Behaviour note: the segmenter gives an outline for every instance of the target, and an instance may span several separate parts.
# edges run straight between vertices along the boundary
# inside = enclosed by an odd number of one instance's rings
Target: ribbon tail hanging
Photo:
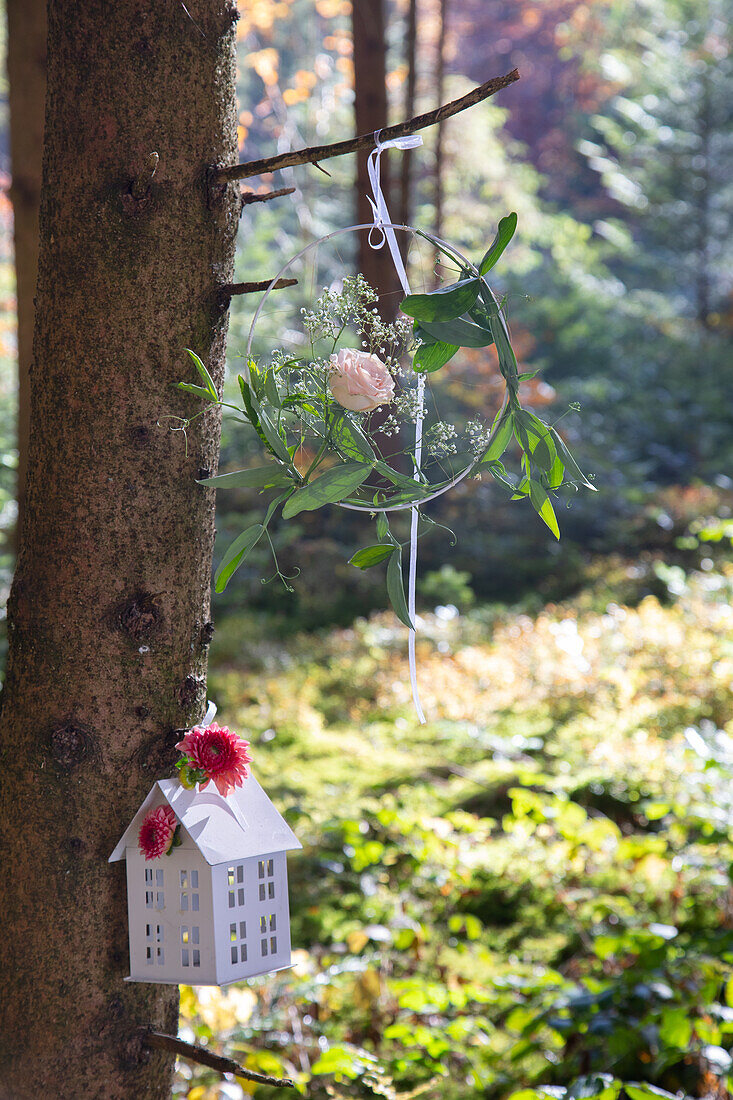
[[[406,271],[386,204],[380,181],[380,163],[382,151],[390,148],[407,149],[422,145],[422,138],[418,135],[411,135],[382,143],[379,138],[380,130],[374,134],[375,146],[368,159],[368,173],[373,195],[369,200],[374,214],[374,224],[369,234],[369,245],[375,249],[381,249],[387,243],[396,272],[405,295],[411,293]],[[410,621],[413,625],[409,628],[408,650],[410,679],[413,701],[418,718],[423,725],[426,721],[420,699],[417,678],[416,651],[416,588],[419,510],[414,504],[410,511],[410,543],[407,602]],[[424,414],[424,378],[420,374],[417,385],[417,411],[415,431],[415,450],[414,455],[416,472],[420,470],[422,455],[422,434]]]

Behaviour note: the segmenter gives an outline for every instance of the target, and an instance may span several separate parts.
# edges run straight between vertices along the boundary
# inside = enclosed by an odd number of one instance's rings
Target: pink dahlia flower
[[[146,860],[156,859],[168,853],[172,845],[177,823],[176,815],[170,806],[162,805],[148,812],[143,821],[139,833],[139,847]]]
[[[241,785],[248,775],[247,765],[252,759],[248,752],[249,743],[225,727],[219,727],[215,722],[205,728],[195,727],[176,745],[177,749],[186,755],[190,769],[204,773],[205,780],[199,782],[200,789],[205,788],[210,780],[214,782],[220,794],[226,797],[230,790]]]

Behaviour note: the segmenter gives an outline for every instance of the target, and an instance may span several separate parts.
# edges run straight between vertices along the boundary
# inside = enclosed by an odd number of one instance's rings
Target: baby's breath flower
[[[467,422],[465,430],[470,450],[477,456],[481,454],[486,448],[488,444],[490,436],[490,429],[481,420],[475,419]]]
[[[458,437],[455,426],[443,421],[438,421],[427,430],[426,437],[426,447],[429,454],[436,458],[442,458],[457,452],[454,440]]]

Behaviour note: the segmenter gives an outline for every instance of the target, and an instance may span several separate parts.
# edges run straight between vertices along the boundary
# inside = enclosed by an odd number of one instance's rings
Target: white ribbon
[[[422,145],[422,136],[412,135],[381,142],[379,130],[374,132],[375,149],[369,155],[367,166],[374,199],[368,198],[374,214],[374,223],[369,233],[368,242],[373,249],[379,250],[387,243],[399,280],[406,296],[411,292],[405,268],[380,184],[380,163],[382,151],[390,148],[409,149]],[[418,521],[419,515],[417,506],[411,506],[410,551],[408,578],[408,610],[410,621],[415,624],[415,598],[417,563]],[[408,647],[410,678],[414,706],[420,722],[424,724],[426,720],[422,708],[418,691],[415,648],[416,642],[416,632],[414,626],[409,631]],[[417,387],[417,408],[414,457],[416,471],[420,471],[422,454],[422,434],[424,414],[424,377],[419,373]],[[381,238],[374,236],[381,233]]]

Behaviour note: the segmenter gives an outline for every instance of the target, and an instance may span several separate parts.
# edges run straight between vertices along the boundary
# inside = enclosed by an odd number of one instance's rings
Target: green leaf
[[[218,394],[215,384],[206,367],[198,355],[190,349],[186,348],[186,351],[194,362],[205,387],[209,394],[212,400],[218,401]]]
[[[361,549],[355,553],[349,561],[349,563],[361,569],[366,569],[378,564],[385,560],[396,551],[396,547],[392,544],[387,544],[381,543],[371,545]]]
[[[281,400],[274,373],[272,370],[268,369],[264,376],[264,394],[270,405],[277,409],[281,407]]]
[[[265,528],[263,524],[255,524],[243,531],[229,546],[215,574],[215,591],[219,593],[225,590],[228,581],[256,544],[264,532]]]
[[[253,393],[242,375],[238,375],[238,380],[245,413],[263,442],[267,445],[267,441],[261,429],[259,419],[259,406]]]
[[[668,1007],[663,1010],[659,1031],[659,1036],[666,1045],[681,1050],[687,1050],[691,1039],[693,1029],[692,1022],[688,1017],[686,1009],[679,1007]]]
[[[374,450],[365,434],[359,426],[343,414],[339,415],[332,428],[332,435],[335,446],[350,458],[361,459],[370,462],[376,458]]]
[[[545,473],[549,474],[553,467],[557,458],[557,451],[548,429],[545,434],[537,442],[532,451],[532,459]]]
[[[380,541],[383,542],[390,537],[390,529],[388,519],[385,512],[378,512],[376,519],[376,526],[377,536]]]
[[[285,470],[278,466],[271,464],[267,466],[245,469],[222,474],[198,481],[198,484],[220,488],[252,488],[284,486],[293,483]]]
[[[597,491],[595,486],[587,479],[580,469],[572,455],[556,429],[552,428],[551,432],[559,454],[563,460],[567,471],[577,480],[587,488],[593,491]]]
[[[211,393],[206,389],[197,385],[181,382],[179,382],[174,385],[182,391],[193,394],[208,401],[218,401],[217,397],[212,397]]]
[[[501,372],[514,391],[518,390],[518,367],[516,357],[501,315],[500,309],[488,284],[482,279],[481,299],[488,313],[489,321],[489,326],[493,336],[497,352]]]
[[[496,462],[503,454],[510,442],[514,431],[514,420],[511,408],[507,407],[503,410],[499,410],[492,426],[493,438],[481,459],[481,465]]]
[[[666,1091],[658,1087],[645,1082],[632,1084],[624,1082],[623,1089],[631,1100],[652,1100],[652,1098],[663,1098],[663,1100],[676,1100],[676,1095]]]
[[[559,540],[560,536],[559,528],[552,504],[545,490],[540,483],[533,479],[529,479],[529,494],[531,502],[536,511],[548,527],[555,537]]]
[[[301,512],[315,510],[326,504],[337,503],[345,498],[363,483],[371,473],[371,466],[363,463],[352,462],[343,464],[328,470],[316,479],[296,491],[288,500],[283,509],[283,517],[288,519]]]
[[[500,220],[497,233],[490,247],[482,259],[479,269],[480,275],[484,276],[496,263],[511,240],[515,232],[517,224],[517,214],[514,211]]]
[[[403,300],[400,307],[403,313],[420,321],[446,321],[460,316],[475,304],[480,288],[479,278],[473,277],[425,294],[410,294]]]
[[[459,350],[459,346],[441,341],[437,341],[433,343],[424,343],[417,349],[413,361],[413,369],[418,373],[431,373],[439,369],[447,363]]]
[[[515,483],[513,479],[514,475],[510,475],[500,461],[493,461],[487,464],[490,474],[498,481],[513,493],[515,489]]]
[[[450,321],[438,322],[426,322],[420,321],[416,331],[417,336],[424,332],[435,340],[460,347],[478,348],[488,346],[495,340],[492,331],[482,327],[472,321],[459,317]]]
[[[258,409],[258,415],[261,428],[270,449],[275,456],[289,466],[291,462],[291,457],[285,442],[268,416],[262,409]]]
[[[410,619],[405,595],[402,571],[402,553],[400,547],[395,547],[389,559],[387,567],[387,589],[389,598],[395,612],[400,620],[408,627],[413,629],[413,624]]]
[[[247,364],[250,382],[249,383],[252,390],[259,400],[264,395],[264,377],[257,364],[254,359],[249,359]]]
[[[374,467],[376,471],[399,488],[412,491],[420,497],[426,494],[429,488],[420,482],[398,472],[394,470],[385,462],[380,460],[374,463]]]

